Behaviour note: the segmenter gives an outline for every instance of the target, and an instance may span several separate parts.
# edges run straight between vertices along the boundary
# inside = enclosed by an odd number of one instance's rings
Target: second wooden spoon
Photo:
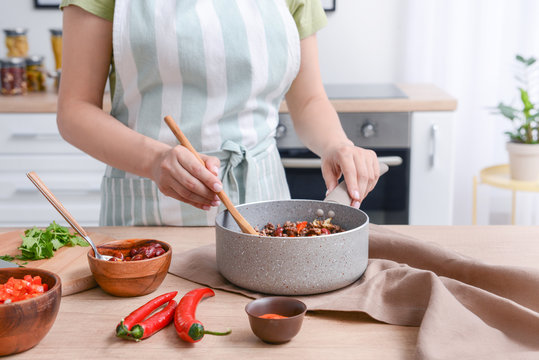
[[[239,212],[223,190],[216,194],[220,199],[230,213],[236,221],[243,232],[248,234],[259,235],[254,229],[248,222]],[[205,164],[197,152],[175,122],[170,116],[165,116],[164,120],[176,137],[180,143],[182,145],[187,148],[190,152],[194,154],[197,159],[205,166]]]

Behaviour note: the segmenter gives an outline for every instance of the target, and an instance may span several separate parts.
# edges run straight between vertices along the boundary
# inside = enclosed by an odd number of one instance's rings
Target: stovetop
[[[365,83],[361,84],[325,84],[324,86],[327,94],[330,99],[379,99],[402,98],[407,98],[407,95],[399,88],[395,85],[390,83]]]

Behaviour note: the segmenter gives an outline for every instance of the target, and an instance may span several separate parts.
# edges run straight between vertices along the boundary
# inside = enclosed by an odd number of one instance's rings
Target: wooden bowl
[[[289,297],[264,297],[250,302],[246,305],[245,310],[248,316],[251,328],[254,334],[263,341],[272,344],[281,344],[289,341],[299,333],[307,308],[305,304],[299,300]],[[265,314],[275,314],[287,317],[283,319],[276,319],[260,318]]]
[[[131,248],[144,245],[151,242],[155,242],[160,243],[166,252],[159,256],[148,259],[133,261],[110,261],[100,260],[96,258],[92,249],[90,249],[87,256],[91,272],[99,286],[106,292],[112,295],[123,297],[141,296],[151,293],[157,289],[164,279],[167,273],[171,262],[172,250],[171,246],[167,243],[163,241],[150,239],[124,239],[105,243],[97,246],[99,252],[104,255],[113,255],[114,252],[119,251],[125,255],[129,252]]]
[[[6,283],[11,276],[17,279],[23,279],[25,275],[40,276],[43,283],[48,284],[49,290],[43,294],[33,298],[12,303],[6,304],[0,304],[0,356],[14,354],[30,349],[39,343],[49,331],[54,323],[59,309],[61,298],[61,281],[59,276],[49,271],[36,268],[4,268],[0,270],[0,283]]]

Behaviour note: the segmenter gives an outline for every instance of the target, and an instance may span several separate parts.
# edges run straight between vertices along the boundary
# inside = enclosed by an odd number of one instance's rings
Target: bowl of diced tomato
[[[59,309],[61,298],[61,281],[58,275],[46,270],[35,268],[2,268],[0,274],[0,356],[19,353],[27,350],[37,345],[46,335],[54,323]]]

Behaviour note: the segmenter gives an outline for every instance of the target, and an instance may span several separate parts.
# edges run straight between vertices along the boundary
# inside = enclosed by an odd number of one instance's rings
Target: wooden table
[[[187,358],[196,359],[325,359],[329,358],[350,359],[410,359],[414,357],[418,328],[389,325],[374,320],[364,314],[321,312],[307,314],[301,331],[291,342],[281,345],[270,345],[262,342],[251,333],[244,307],[251,300],[242,296],[217,290],[216,296],[201,303],[198,309],[197,316],[208,329],[215,330],[232,329],[232,334],[225,337],[207,336],[194,346],[180,341],[172,325],[151,338],[138,343],[118,339],[114,335],[114,329],[119,320],[135,308],[159,294],[177,289],[180,294],[201,286],[169,274],[159,289],[153,294],[136,298],[117,298],[106,294],[99,287],[74,295],[63,297],[57,320],[49,333],[35,348],[14,356],[15,359],[173,359]],[[427,241],[433,242],[452,250],[495,264],[528,266],[538,268],[537,255],[539,251],[539,228],[518,226],[401,226],[387,226],[387,228]],[[116,238],[141,237],[151,237],[161,239],[171,243],[176,253],[214,242],[214,228],[183,228],[105,227],[88,230],[108,234]],[[1,232],[14,229],[0,229]]]

